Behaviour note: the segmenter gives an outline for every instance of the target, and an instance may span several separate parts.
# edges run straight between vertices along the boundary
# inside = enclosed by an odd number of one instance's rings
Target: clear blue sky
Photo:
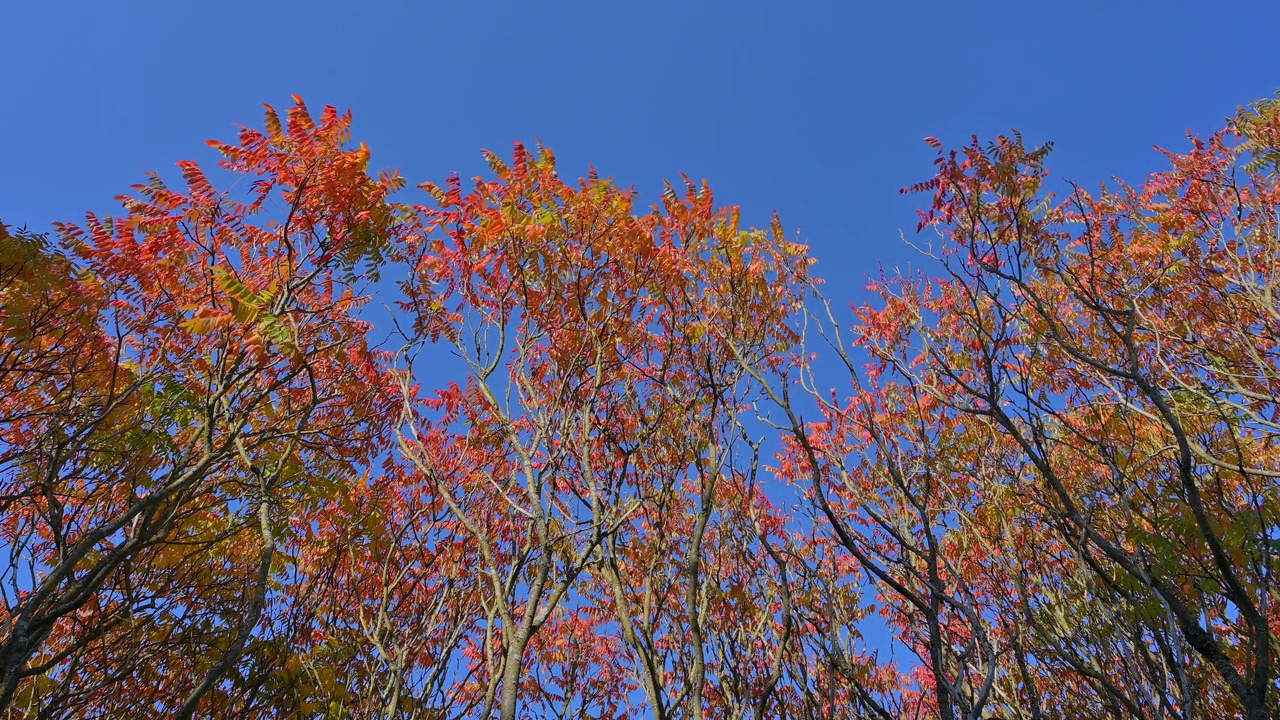
[[[215,161],[205,139],[233,139],[236,124],[259,124],[263,101],[286,107],[297,92],[317,111],[324,103],[354,109],[356,137],[370,144],[376,167],[398,166],[413,183],[484,172],[481,147],[507,153],[513,141],[540,138],[558,153],[564,175],[584,175],[588,162],[649,198],[681,172],[710,181],[720,200],[743,204],[748,221],[762,225],[774,209],[812,245],[831,296],[859,300],[863,276],[913,258],[898,236],[915,228],[914,208],[924,197],[900,197],[897,189],[929,177],[933,153],[920,139],[931,134],[952,145],[1018,127],[1031,143],[1055,140],[1054,175],[1088,184],[1116,175],[1136,182],[1162,164],[1152,145],[1185,148],[1185,132],[1213,129],[1240,104],[1280,89],[1280,1],[956,0],[852,2],[609,0],[565,2],[226,1],[12,0],[0,6],[0,220],[44,230],[56,220],[78,220],[84,211],[113,212],[113,200],[150,169],[171,175],[176,160]]]
[[[176,159],[213,160],[203,140],[233,137],[236,123],[258,124],[262,101],[284,106],[295,92],[316,108],[328,103],[355,110],[355,135],[372,146],[375,165],[398,165],[413,182],[482,172],[479,148],[507,151],[513,141],[540,138],[558,152],[565,175],[583,173],[589,162],[648,197],[679,172],[710,180],[720,199],[743,204],[751,221],[761,224],[774,208],[812,244],[832,293],[849,297],[863,274],[910,257],[897,232],[914,228],[916,198],[899,198],[897,189],[928,176],[932,154],[919,138],[934,134],[950,144],[1016,127],[1031,141],[1056,140],[1052,165],[1057,176],[1093,183],[1112,174],[1136,180],[1160,165],[1152,144],[1182,147],[1184,131],[1210,129],[1239,104],[1280,89],[1280,3],[1272,2],[767,2],[377,2],[275,2],[6,2],[0,13],[0,138],[0,219],[37,228],[116,207],[111,199],[152,169],[170,173]]]

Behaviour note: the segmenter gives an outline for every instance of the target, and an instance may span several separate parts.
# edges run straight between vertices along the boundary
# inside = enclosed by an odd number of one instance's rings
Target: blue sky
[[[589,162],[650,198],[678,172],[709,180],[721,200],[743,204],[748,219],[759,225],[775,209],[812,244],[833,295],[852,299],[863,275],[912,258],[897,234],[914,230],[916,198],[900,198],[897,189],[928,177],[932,155],[920,138],[932,134],[951,144],[1017,127],[1032,142],[1056,140],[1051,166],[1057,176],[1091,184],[1115,174],[1136,181],[1161,164],[1151,145],[1182,147],[1185,130],[1209,130],[1239,104],[1279,89],[1280,3],[1268,2],[698,2],[274,2],[117,2],[6,3],[0,21],[7,31],[0,43],[1,220],[40,229],[57,220],[76,220],[84,210],[112,211],[114,198],[149,170],[171,173],[176,159],[214,160],[203,140],[233,137],[236,123],[258,124],[263,101],[286,107],[293,92],[317,109],[326,102],[355,110],[355,135],[372,146],[375,166],[399,166],[412,182],[483,172],[480,147],[506,153],[513,141],[540,138],[557,152],[565,175],[583,174]]]
[[[355,136],[372,147],[374,167],[398,166],[413,183],[483,173],[482,147],[506,154],[514,141],[539,138],[558,153],[563,175],[585,175],[588,163],[652,200],[666,177],[708,178],[720,201],[742,204],[747,221],[763,225],[774,210],[811,245],[832,298],[861,300],[862,277],[914,259],[898,232],[913,232],[921,197],[901,197],[898,189],[928,178],[934,153],[921,140],[932,134],[951,146],[1018,127],[1030,142],[1056,141],[1050,166],[1057,177],[1092,185],[1113,175],[1137,182],[1163,163],[1152,145],[1183,149],[1187,130],[1207,132],[1242,103],[1280,90],[1280,2],[1081,1],[681,2],[437,2],[225,0],[221,2],[49,1],[4,2],[0,45],[0,220],[37,229],[117,207],[112,199],[153,170],[173,177],[177,160],[216,161],[207,138],[233,139],[237,124],[259,124],[263,101],[285,108],[295,92],[317,110],[326,103],[355,111]]]

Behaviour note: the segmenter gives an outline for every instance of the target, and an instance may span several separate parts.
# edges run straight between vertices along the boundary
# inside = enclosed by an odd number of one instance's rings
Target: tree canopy
[[[1274,577],[1280,534],[1280,102],[1256,101],[1136,186],[1117,181],[1093,190],[1047,180],[1050,145],[1028,147],[1017,133],[938,152],[934,177],[907,190],[925,198],[915,239],[923,270],[879,275],[863,293],[818,278],[809,249],[776,218],[764,230],[741,226],[741,209],[716,203],[709,185],[682,177],[650,208],[607,178],[562,179],[551,149],[519,146],[471,184],[456,176],[409,191],[398,172],[370,170],[368,147],[350,141],[351,116],[328,107],[316,116],[300,101],[229,142],[212,141],[220,169],[183,161],[178,188],[153,175],[121,199],[122,214],[58,225],[56,237],[0,226],[0,715],[17,718],[686,719],[1272,718],[1280,714],[1280,587]]]

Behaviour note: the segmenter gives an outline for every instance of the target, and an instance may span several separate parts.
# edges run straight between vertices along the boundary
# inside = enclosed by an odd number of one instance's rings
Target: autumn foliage
[[[878,277],[854,305],[820,284],[807,250],[773,221],[765,231],[740,226],[741,210],[718,205],[706,183],[667,185],[655,206],[596,174],[567,183],[548,148],[487,156],[492,173],[469,184],[456,177],[409,192],[397,172],[371,173],[368,148],[350,143],[350,117],[327,107],[317,118],[300,102],[229,143],[210,142],[222,159],[216,171],[183,161],[179,188],[152,176],[122,200],[123,214],[58,226],[58,240],[0,225],[0,711],[5,717],[516,718],[1251,718],[1280,715],[1276,560],[1280,549],[1280,337],[1275,296],[1280,266],[1280,104],[1256,102],[1140,184],[1051,190],[1044,147],[1028,148],[1016,134],[939,153],[916,237],[927,273]]]

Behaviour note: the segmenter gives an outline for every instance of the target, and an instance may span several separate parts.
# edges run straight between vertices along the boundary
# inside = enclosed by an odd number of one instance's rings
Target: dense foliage
[[[181,189],[152,177],[123,200],[124,215],[58,226],[59,241],[0,225],[0,714],[16,718],[826,718],[1268,718],[1280,715],[1277,559],[1280,541],[1280,103],[1256,102],[1140,185],[1047,191],[1044,148],[1028,149],[1017,135],[940,153],[919,228],[929,274],[880,277],[848,317],[812,274],[808,247],[788,239],[777,220],[766,230],[740,228],[738,208],[717,206],[706,184],[668,185],[656,207],[635,208],[635,194],[595,175],[567,184],[548,149],[489,157],[491,177],[406,191],[398,173],[370,174],[368,148],[350,145],[350,117],[328,108],[317,118],[300,102],[231,143],[210,142],[223,158],[216,174],[184,161]]]

